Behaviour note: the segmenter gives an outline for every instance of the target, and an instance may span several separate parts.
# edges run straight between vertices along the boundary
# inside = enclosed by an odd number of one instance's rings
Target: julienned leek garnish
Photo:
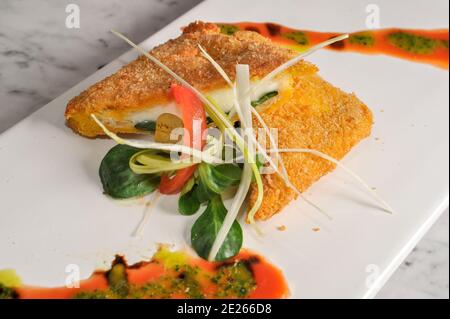
[[[303,196],[303,195],[292,183],[289,178],[283,161],[278,152],[273,152],[281,166],[281,171],[263,146],[257,141],[253,131],[251,131],[246,137],[250,138],[251,143],[256,146],[257,151],[262,155],[264,159],[270,166],[283,180],[287,186],[294,190],[298,196],[302,197],[306,202],[328,218],[332,219],[326,212]],[[275,140],[271,132],[262,118],[252,105],[250,105],[249,109],[257,119],[262,126],[267,136],[269,136],[270,144],[276,146]],[[233,85],[232,87],[234,95],[234,107],[232,111],[238,115],[238,118],[242,120],[242,110],[239,105],[237,90],[237,86]],[[218,63],[213,63],[213,65],[221,76],[222,75],[227,83],[231,83],[228,76]],[[254,224],[254,217],[257,211],[256,209],[251,209],[248,214],[248,219],[251,224]],[[210,61],[214,61],[212,57],[199,45],[203,56],[207,58]],[[245,90],[242,95],[250,96],[251,89],[249,85],[246,92]],[[337,40],[331,39],[326,42],[328,43],[333,43],[340,40],[342,36],[335,39]],[[278,70],[285,70],[282,65]],[[290,64],[289,60],[286,64]],[[250,118],[253,115],[249,114]],[[305,55],[308,51],[304,53]],[[259,195],[257,200],[259,200]]]
[[[200,46],[201,53],[217,70],[232,89],[234,94],[234,107],[232,112],[237,114],[239,120],[246,133],[247,142],[236,130],[229,116],[213,101],[204,95],[161,62],[118,32],[111,31],[116,35],[124,40],[164,70],[176,80],[196,94],[204,104],[206,111],[216,126],[234,142],[243,154],[244,164],[241,174],[239,186],[228,213],[220,203],[220,194],[214,195],[214,188],[208,190],[209,178],[200,174],[198,183],[191,179],[182,193],[182,199],[183,211],[187,213],[195,213],[197,207],[211,196],[207,210],[200,219],[216,218],[215,223],[219,222],[220,228],[214,231],[213,238],[210,233],[203,237],[197,233],[203,229],[196,224],[193,228],[192,239],[197,252],[203,257],[212,260],[229,257],[230,253],[237,253],[242,243],[242,238],[236,219],[242,207],[249,190],[253,178],[256,183],[258,194],[255,204],[249,210],[248,219],[253,225],[255,213],[259,210],[264,196],[262,179],[256,159],[256,153],[262,155],[264,159],[284,181],[288,187],[292,188],[297,194],[302,195],[290,180],[280,154],[291,152],[307,153],[323,158],[342,168],[355,179],[382,204],[385,210],[392,213],[390,206],[377,195],[360,177],[333,158],[316,150],[308,149],[278,149],[273,136],[261,116],[251,105],[250,96],[253,90],[263,83],[274,78],[307,56],[324,47],[335,42],[345,39],[349,35],[343,35],[324,42],[312,48],[274,70],[253,87],[250,84],[250,74],[248,65],[238,65],[236,69],[236,81],[235,85],[216,61]],[[201,171],[207,169],[212,174],[211,178],[215,179],[225,187],[231,186],[229,179],[224,177],[236,168],[218,165],[216,169],[204,165],[215,165],[223,163],[222,159],[206,151],[200,151],[186,146],[139,141],[132,141],[121,138],[109,130],[92,113],[92,117],[105,133],[119,144],[124,144],[143,150],[134,154],[130,159],[130,167],[135,174],[158,174],[169,172],[188,167],[195,163],[187,161],[173,161],[164,155],[158,154],[158,151],[177,152],[190,155],[197,163],[201,160]],[[249,130],[253,132],[252,123],[252,115],[256,118],[268,136],[273,149],[267,150],[258,143],[254,134],[248,134]],[[239,242],[234,244],[235,251],[229,247],[233,240]],[[275,164],[270,154],[274,154],[279,165]],[[317,206],[307,201],[322,212]],[[228,172],[222,175],[221,171]],[[206,239],[208,243],[201,241]]]
[[[192,166],[194,162],[190,161],[184,162],[181,159],[179,162],[173,161],[170,157],[159,155],[157,151],[153,150],[145,150],[138,153],[134,154],[131,158],[129,163],[130,167],[134,173],[139,174],[156,174],[166,172],[170,172]]]
[[[220,107],[218,107],[212,103],[207,97],[161,62],[145,50],[137,45],[120,33],[112,30],[113,33],[125,41],[140,52],[154,63],[160,67],[176,80],[196,94],[205,105],[205,108],[208,114],[219,127],[225,127],[225,132],[236,144],[244,155],[246,161],[253,164],[251,165],[258,189],[258,195],[254,205],[252,208],[255,212],[260,208],[263,198],[263,187],[261,175],[257,166],[254,160],[256,155],[249,151],[244,140],[235,129],[233,123]]]
[[[233,224],[235,221],[247,196],[252,180],[252,166],[257,164],[251,164],[247,161],[245,161],[240,184],[228,213],[225,218],[217,235],[208,257],[210,261],[215,260],[216,256]],[[248,65],[236,65],[236,97],[237,97],[235,105],[239,118],[244,129],[251,130],[252,128],[252,120],[250,108],[252,108],[250,98],[248,94],[246,94],[250,87],[250,82],[249,69]],[[256,204],[251,210],[253,215],[254,208],[258,206]],[[256,163],[256,158],[253,158],[253,163]]]

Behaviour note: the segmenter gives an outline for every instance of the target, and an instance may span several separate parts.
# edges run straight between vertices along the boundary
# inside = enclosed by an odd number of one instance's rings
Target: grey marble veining
[[[200,2],[202,0],[130,0],[125,2],[118,0],[99,1],[79,0],[62,1],[58,0],[19,1],[13,0],[1,0],[0,5],[0,133],[48,102],[127,50],[129,46],[116,38],[108,31],[112,28],[119,29],[137,42],[142,41],[180,15]],[[71,3],[77,4],[80,8],[80,29],[68,29],[65,25],[66,16],[65,7]]]
[[[59,0],[1,0],[0,5],[0,133],[4,131],[37,109],[53,99],[128,49],[127,45],[116,39],[108,32],[110,28],[116,28],[127,34],[137,42],[144,40],[169,22],[200,2],[202,0],[110,0],[106,1],[76,0],[67,1]],[[378,295],[378,298],[449,298],[449,216],[447,211],[419,244]],[[78,4],[81,12],[81,29],[66,29],[65,24],[66,17],[65,8],[68,3]]]
[[[449,298],[449,215],[447,211],[438,221],[421,241],[414,249],[410,255],[399,268],[380,292],[377,297],[382,298]]]

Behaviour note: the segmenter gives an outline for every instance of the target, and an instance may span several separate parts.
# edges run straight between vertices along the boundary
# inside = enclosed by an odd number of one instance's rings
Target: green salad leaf
[[[213,179],[214,179],[216,184],[221,185],[223,190],[229,187],[238,185],[241,178],[242,173],[242,169],[238,165],[232,164],[222,164],[217,166],[213,166],[211,171]]]
[[[242,174],[242,170],[238,165],[232,164],[224,164],[216,166],[204,163],[199,165],[198,172],[198,177],[196,181],[190,180],[183,190],[179,199],[178,206],[180,214],[189,216],[195,214],[199,209],[201,204],[207,203],[209,200],[217,195],[223,193],[228,188],[232,186],[238,185]]]
[[[198,173],[199,171],[199,176],[203,184],[207,187],[209,191],[218,194],[220,194],[225,191],[228,187],[237,185],[239,182],[242,174],[242,170],[239,166],[232,164],[224,164],[216,166],[211,165],[204,163],[199,165]]]
[[[187,216],[194,215],[200,208],[201,203],[197,196],[197,193],[198,185],[193,185],[193,187],[188,191],[180,196],[178,203],[178,209],[180,213],[181,214]]]
[[[100,177],[105,193],[116,199],[127,199],[146,195],[153,192],[157,188],[160,179],[158,175],[135,174],[130,168],[129,163],[130,159],[133,155],[142,150],[125,145],[116,145],[105,156],[100,166],[99,173]]]
[[[227,211],[221,199],[220,195],[215,195],[210,201],[204,213],[200,216],[191,229],[191,242],[193,247],[199,256],[207,260],[207,258],[225,218]],[[243,233],[240,224],[235,220],[232,227],[220,249],[216,257],[216,261],[222,261],[237,255],[241,248],[243,241]]]
[[[201,178],[200,178],[195,182],[197,183],[196,194],[197,198],[201,204],[207,203],[210,199],[211,198],[216,195],[216,193],[210,190],[206,184],[204,183],[203,182]]]

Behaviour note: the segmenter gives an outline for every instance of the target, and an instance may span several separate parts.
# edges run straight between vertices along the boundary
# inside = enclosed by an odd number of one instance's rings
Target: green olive
[[[156,122],[155,141],[159,143],[170,143],[174,144],[180,141],[183,136],[180,134],[175,134],[174,129],[184,128],[183,122],[180,118],[175,115],[168,113],[164,113],[159,116]],[[172,132],[174,134],[171,139]]]

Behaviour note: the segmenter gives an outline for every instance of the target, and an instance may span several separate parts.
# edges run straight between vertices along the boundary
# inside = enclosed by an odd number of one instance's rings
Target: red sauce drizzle
[[[261,299],[268,298],[273,299],[286,298],[289,294],[288,286],[282,272],[276,267],[260,256],[245,250],[243,250],[239,255],[225,262],[219,263],[214,263],[185,255],[187,265],[199,268],[200,272],[213,276],[222,265],[232,265],[237,262],[241,261],[246,262],[253,276],[256,286],[246,297],[252,299]],[[109,287],[107,276],[108,272],[102,271],[98,271],[92,275],[89,279],[81,282],[79,288],[67,288],[63,287],[53,288],[29,287],[25,286],[16,289],[19,299],[69,299],[73,298],[80,293],[102,291],[107,291]],[[126,276],[129,283],[137,286],[155,282],[164,276],[173,276],[174,278],[180,274],[153,259],[152,261],[144,262],[131,266],[126,266]],[[217,291],[217,286],[213,284],[208,280],[202,280],[200,283],[202,292],[210,299]],[[182,294],[173,294],[170,298],[187,298]]]
[[[429,64],[447,70],[449,66],[448,29],[424,30],[391,28],[389,29],[384,29],[360,31],[351,33],[348,39],[327,47],[327,49],[366,54],[383,54],[415,62]],[[303,51],[312,46],[342,34],[337,32],[320,32],[305,30],[299,30],[273,23],[238,22],[240,23],[217,23],[225,33],[230,34],[239,30],[255,31],[262,35],[283,46],[300,51]]]

